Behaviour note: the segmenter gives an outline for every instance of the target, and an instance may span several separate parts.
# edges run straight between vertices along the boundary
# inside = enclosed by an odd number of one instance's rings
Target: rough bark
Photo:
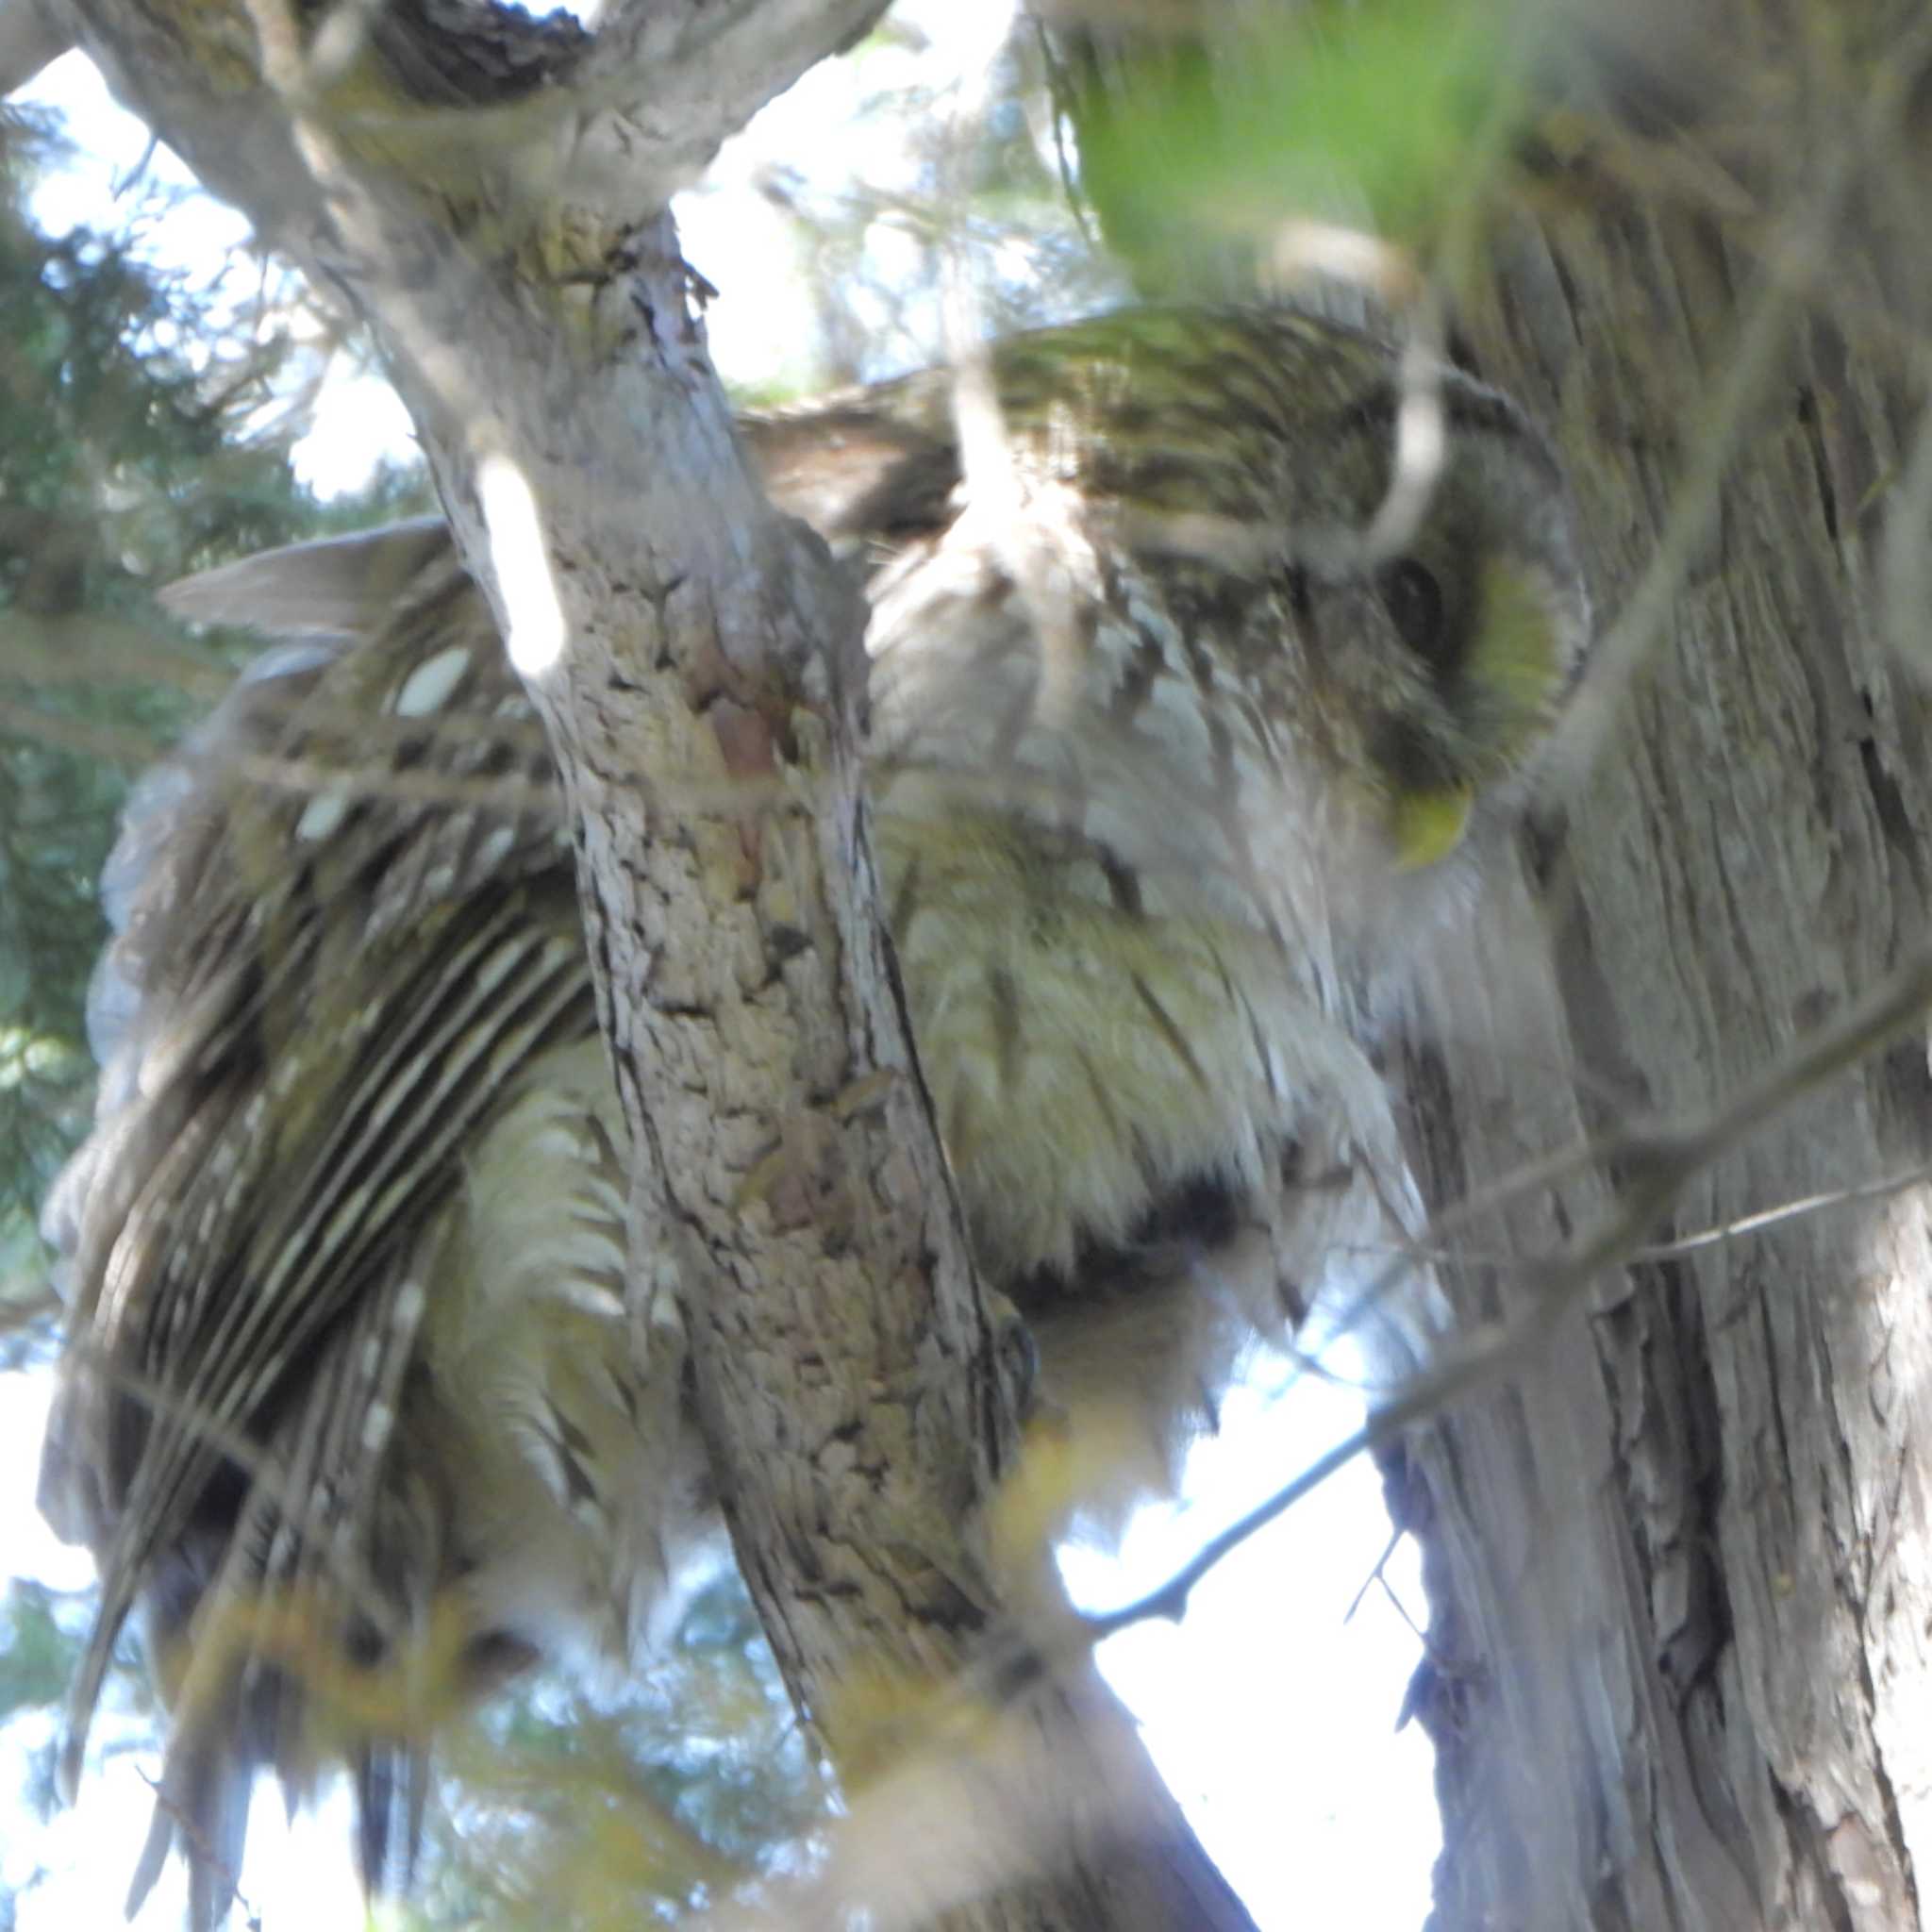
[[[1432,1199],[1454,1203],[1538,1158],[1634,1120],[1695,1118],[1757,1078],[1926,945],[1928,792],[1923,675],[1888,647],[1879,563],[1925,397],[1908,345],[1927,319],[1911,298],[1908,155],[1871,136],[1874,96],[1922,58],[1870,8],[1845,8],[1853,58],[1832,80],[1807,80],[1804,26],[1772,7],[1738,9],[1724,26],[1758,59],[1747,81],[1790,103],[1786,155],[1740,172],[1748,192],[1730,221],[1696,192],[1644,195],[1603,151],[1551,168],[1538,210],[1505,222],[1461,317],[1477,358],[1557,430],[1583,499],[1604,612],[1627,612],[1644,571],[1675,539],[1702,458],[1722,458],[1719,496],[1594,767],[1524,851],[1470,972],[1437,1001],[1453,1019],[1409,1057],[1417,1141]],[[1932,1811],[1932,1687],[1925,1559],[1928,1194],[1918,1186],[1616,1271],[1513,1387],[1463,1406],[1413,1449],[1435,1613],[1422,1707],[1440,1752],[1447,1846],[1438,1876],[1437,1927],[1916,1927]],[[1689,1187],[1657,1241],[1922,1166],[1932,1148],[1924,1028],[1769,1123]],[[1610,1210],[1636,1176],[1614,1164],[1460,1230],[1471,1254],[1545,1255]],[[1444,1281],[1468,1321],[1522,1307],[1509,1269],[1449,1266]],[[1816,282],[1779,290],[1780,249],[1815,245]],[[1751,391],[1735,433],[1713,419],[1730,383]],[[1711,153],[1695,123],[1663,153]]]
[[[1001,1589],[978,1535],[979,1509],[1012,1452],[1012,1411],[885,958],[854,745],[863,677],[859,615],[814,539],[772,516],[741,466],[662,198],[758,104],[870,22],[878,4],[635,7],[590,46],[569,27],[401,8],[376,15],[365,42],[348,11],[322,28],[274,0],[242,10],[80,0],[66,20],[128,101],[203,176],[369,320],[422,433],[446,504],[550,730],[575,814],[591,953],[639,1155],[633,1197],[639,1326],[674,1292],[689,1330],[699,1407],[741,1560],[794,1697],[838,1757],[841,1695],[881,1674],[942,1681],[977,1655],[1002,1619]],[[956,1924],[1037,1927],[1243,1925],[1245,1917],[1183,1825],[1119,1711],[1082,1671],[1017,1698],[993,1780],[979,1788],[992,1854],[977,1868],[933,1869],[897,1835],[869,1877],[892,1894],[877,1923],[918,1923],[957,1902]],[[954,1787],[951,1811],[971,1815],[973,1787]],[[496,103],[430,115],[424,101]],[[962,1776],[974,1753],[940,1754]]]
[[[1927,1813],[1923,1513],[1925,1198],[1916,1189],[1621,1271],[1513,1390],[1458,1412],[1419,1454],[1437,1508],[1430,1541],[1438,1607],[1427,1712],[1441,1749],[1447,1830],[1439,1924],[1913,1927]],[[1513,950],[1507,1013],[1474,974],[1454,1002],[1459,1024],[1415,1053],[1419,1141],[1437,1198],[1454,1200],[1524,1160],[1634,1117],[1695,1117],[1759,1074],[1925,943],[1924,699],[1882,636],[1876,546],[1924,395],[1882,337],[1902,317],[1880,288],[1878,237],[1850,193],[1829,216],[1835,291],[1767,329],[1762,384],[1725,461],[1716,512],[1591,778],[1569,798],[1564,838],[1527,844],[1523,889],[1548,915],[1550,952]],[[1670,537],[1719,391],[1768,296],[1766,235],[1698,203],[1644,201],[1586,157],[1547,215],[1509,223],[1467,323],[1483,359],[1538,400],[1566,442],[1594,536],[1604,608],[1616,613]],[[1911,1168],[1927,1155],[1924,1036],[1856,1069],[1739,1147],[1688,1191],[1660,1239]],[[1805,230],[1897,43],[1844,76],[1844,93],[1793,134],[1811,169],[1756,182],[1788,236]],[[1629,1177],[1614,1169],[1470,1227],[1471,1249],[1545,1253],[1605,1210]],[[1450,1286],[1470,1316],[1512,1305],[1508,1274],[1450,1269]]]
[[[1625,1135],[1626,1151],[1454,1223],[1439,1273],[1466,1331],[1537,1322],[1544,1268],[1657,1183],[1657,1149],[1626,1141],[1645,1122],[1704,1121],[1926,951],[1931,858],[1923,564],[1932,473],[1924,453],[1926,32],[1913,8],[1713,2],[1699,8],[1523,9],[1544,37],[1523,133],[1443,275],[1458,354],[1524,400],[1557,437],[1579,494],[1607,645],[1541,807],[1463,947],[1430,961],[1423,1017],[1390,1069],[1406,1089],[1419,1175],[1441,1216],[1561,1151]],[[1411,1704],[1437,1743],[1446,1845],[1438,1872],[1435,1932],[1916,1928],[1932,1815],[1932,1598],[1925,1482],[1932,1199],[1918,1182],[1606,1271],[1508,1382],[1465,1397],[1388,1456],[1393,1506],[1424,1544],[1433,1623]],[[1932,1145],[1924,1024],[1815,1090],[1690,1177],[1649,1245],[1925,1167]],[[1086,9],[1051,8],[1074,115],[1130,125],[1135,92],[1196,59],[1239,86],[1240,9],[1206,4],[1162,13],[1152,62]],[[1122,214],[1143,245],[1175,224],[1144,168]]]

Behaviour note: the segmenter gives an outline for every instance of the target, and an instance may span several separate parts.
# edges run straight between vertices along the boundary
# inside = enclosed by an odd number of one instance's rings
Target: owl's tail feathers
[[[433,1478],[391,1469],[388,1456],[414,1334],[412,1274],[402,1270],[385,1291],[369,1294],[315,1359],[307,1385],[264,1442],[224,1441],[183,1520],[160,1537],[139,1486],[111,1509],[93,1487],[70,1483],[63,1428],[51,1428],[45,1475],[64,1534],[80,1533],[101,1558],[103,1603],[71,1690],[60,1777],[70,1793],[78,1781],[88,1732],[121,1629],[136,1605],[169,1729],[151,1827],[128,1893],[129,1915],[144,1901],[174,1847],[189,1864],[191,1932],[211,1932],[227,1912],[241,1873],[252,1789],[260,1772],[275,1772],[291,1809],[307,1800],[325,1766],[347,1762],[356,1779],[362,1875],[371,1891],[408,1882],[423,1813],[425,1740],[436,1709],[458,1700],[480,1666],[465,1647],[463,1607],[451,1591],[443,1503]]]
[[[190,1872],[190,1932],[214,1932],[230,1908],[241,1875],[253,1790],[261,1772],[274,1772],[291,1813],[307,1801],[325,1766],[349,1761],[356,1793],[358,1857],[364,1887],[371,1894],[405,1888],[412,1877],[426,1792],[427,1705],[439,1694],[434,1658],[444,1647],[392,1633],[396,1605],[386,1605],[382,1631],[358,1605],[357,1593],[309,1580],[276,1588],[257,1580],[238,1587],[231,1573],[206,1591],[180,1631],[152,1633],[156,1669],[173,1715],[150,1828],[128,1891],[127,1914],[140,1910],[173,1849],[180,1848]],[[400,1660],[420,1651],[433,1659],[426,1672]],[[411,1685],[427,1681],[427,1696],[411,1696]]]
[[[229,1912],[240,1884],[253,1791],[261,1771],[275,1771],[291,1813],[308,1795],[319,1758],[328,1753],[326,1699],[315,1699],[295,1672],[253,1658],[233,1670],[203,1709],[178,1711],[169,1738],[147,1837],[130,1883],[125,1910],[130,1919],[142,1908],[174,1849],[179,1848],[189,1870],[189,1932],[214,1932]],[[364,1889],[371,1895],[407,1888],[412,1878],[427,1789],[427,1757],[420,1738],[397,1734],[365,1737],[352,1749],[358,1864]]]
[[[419,1740],[393,1746],[366,1745],[360,1752],[355,1768],[358,1866],[366,1893],[406,1892],[413,1886],[417,1855],[421,1845],[428,1785],[428,1758]]]
[[[189,1923],[192,1932],[208,1932],[224,1919],[237,1891],[256,1767],[211,1729],[190,1733],[177,1728],[170,1740],[162,1778],[157,1787],[151,1826],[130,1884],[125,1909],[130,1920],[140,1911],[178,1838],[186,1850],[190,1873]]]

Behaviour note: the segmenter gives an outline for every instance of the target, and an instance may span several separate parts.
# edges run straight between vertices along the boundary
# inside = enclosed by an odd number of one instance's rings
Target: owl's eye
[[[1413,559],[1405,558],[1388,565],[1378,574],[1377,587],[1390,617],[1405,644],[1422,662],[1438,671],[1450,670],[1452,651],[1441,588],[1434,574]]]

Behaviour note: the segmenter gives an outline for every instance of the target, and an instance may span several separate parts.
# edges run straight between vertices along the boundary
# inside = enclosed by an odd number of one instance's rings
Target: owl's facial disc
[[[1384,561],[1349,584],[1333,584],[1315,600],[1316,629],[1342,698],[1341,712],[1361,720],[1357,773],[1372,818],[1379,823],[1390,860],[1400,871],[1420,870],[1446,858],[1460,844],[1478,797],[1522,771],[1559,702],[1568,670],[1556,583],[1540,563],[1465,532],[1420,532],[1413,553]]]
[[[1558,586],[1551,574],[1535,560],[1497,553],[1484,558],[1477,574],[1480,620],[1470,643],[1460,707],[1482,777],[1503,776],[1517,769],[1551,722],[1567,688],[1574,647],[1565,641]]]
[[[1444,787],[1395,793],[1389,803],[1388,819],[1395,866],[1402,871],[1421,870],[1447,857],[1462,841],[1475,796],[1471,787]]]
[[[1304,632],[1326,782],[1353,796],[1363,828],[1399,872],[1431,866],[1453,853],[1482,804],[1521,779],[1553,724],[1585,644],[1589,613],[1576,560],[1574,513],[1559,472],[1535,429],[1507,401],[1456,372],[1444,372],[1441,394],[1446,443],[1395,550],[1368,550],[1392,492],[1398,408],[1394,392],[1379,391],[1336,421],[1332,461],[1314,477],[1299,470],[1283,486],[1291,507],[1290,544],[1298,625]]]

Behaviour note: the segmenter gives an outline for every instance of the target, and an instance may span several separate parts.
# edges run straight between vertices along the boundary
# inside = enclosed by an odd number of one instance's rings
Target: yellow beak
[[[1474,798],[1473,787],[1459,786],[1398,794],[1391,802],[1390,819],[1398,869],[1407,871],[1423,869],[1447,857],[1460,841],[1466,830]]]

